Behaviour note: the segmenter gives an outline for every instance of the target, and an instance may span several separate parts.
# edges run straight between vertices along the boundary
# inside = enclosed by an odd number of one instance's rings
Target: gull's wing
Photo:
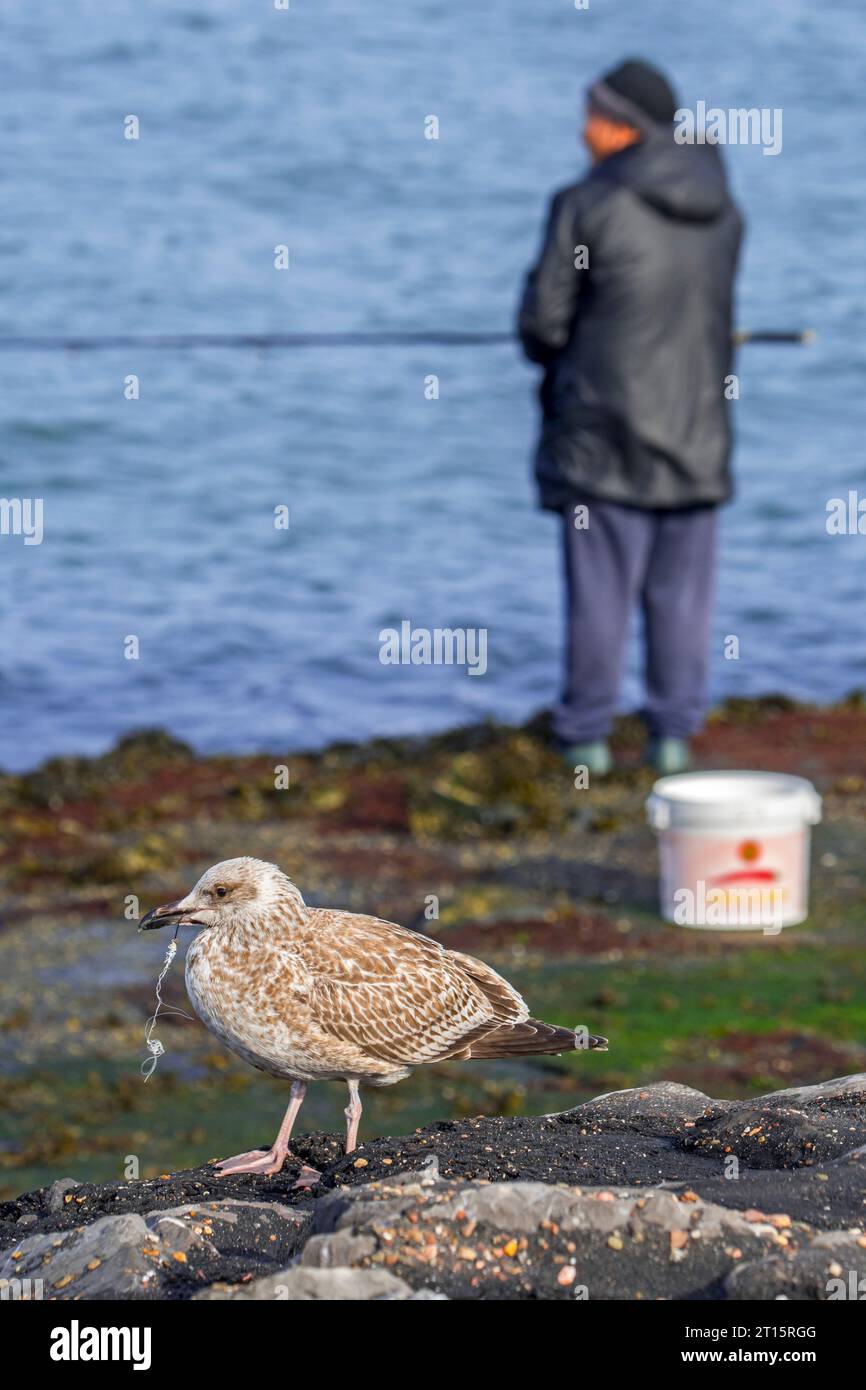
[[[308,973],[304,1000],[317,1024],[329,1035],[352,1044],[374,1059],[408,1067],[467,1054],[471,1045],[504,1023],[523,1021],[529,1012],[521,996],[500,975],[478,960],[444,949],[427,937],[380,919],[337,911],[309,910],[306,931],[293,936],[292,951],[300,956]]]

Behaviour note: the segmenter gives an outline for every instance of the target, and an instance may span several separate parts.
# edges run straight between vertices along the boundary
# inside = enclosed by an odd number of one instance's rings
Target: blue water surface
[[[471,331],[509,329],[524,270],[536,252],[547,195],[585,167],[575,136],[582,89],[596,73],[635,53],[667,68],[687,105],[781,107],[784,144],[775,158],[750,145],[727,151],[733,185],[750,221],[737,307],[741,325],[815,328],[813,347],[746,347],[739,357],[737,501],[725,511],[712,675],[713,697],[770,691],[827,701],[866,683],[863,588],[866,537],[827,535],[826,501],[863,485],[864,383],[864,10],[851,0],[826,8],[801,0],[681,4],[671,0],[593,0],[585,11],[564,0],[293,0],[287,12],[267,0],[5,2],[0,22],[6,65],[0,239],[0,334],[226,333],[439,328]],[[518,720],[549,701],[557,683],[561,623],[557,523],[537,511],[528,469],[536,423],[533,370],[505,346],[235,351],[0,351],[0,496],[44,498],[44,543],[1,536],[0,766],[25,769],[58,752],[98,753],[126,729],[161,724],[202,750],[284,749],[373,734],[431,730],[488,715]],[[382,666],[378,633],[407,619],[417,626],[487,628],[489,669],[483,679],[453,667]],[[625,708],[639,700],[637,648],[622,695]],[[739,636],[739,661],[723,659],[726,635]],[[274,508],[289,506],[289,530],[274,529]],[[274,269],[275,246],[289,247],[289,270]],[[125,399],[124,379],[139,376],[140,399]],[[140,139],[124,139],[126,116],[138,116]],[[440,139],[425,140],[426,116],[438,116]],[[439,377],[439,399],[425,398],[427,376]],[[139,660],[124,658],[127,637],[138,637]]]

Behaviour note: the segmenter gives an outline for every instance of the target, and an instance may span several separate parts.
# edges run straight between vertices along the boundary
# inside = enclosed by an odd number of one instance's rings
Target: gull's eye
[[[218,886],[215,891],[217,896],[221,897],[225,897],[228,891],[228,889],[224,886]]]

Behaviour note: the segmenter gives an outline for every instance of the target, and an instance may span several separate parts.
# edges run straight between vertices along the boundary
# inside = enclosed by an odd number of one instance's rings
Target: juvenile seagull
[[[269,1151],[254,1150],[219,1162],[218,1175],[247,1172],[274,1174],[283,1167],[294,1123],[310,1081],[342,1079],[348,1083],[346,1153],[355,1149],[361,1112],[359,1085],[390,1085],[406,1077],[412,1067],[453,1059],[512,1057],[583,1049],[606,1050],[607,1039],[534,1020],[518,991],[486,964],[393,923],[349,912],[308,908],[297,888],[277,866],[252,858],[235,858],[210,867],[186,898],[152,909],[140,922],[141,931],[171,924],[201,927],[186,956],[185,982],[191,1002],[201,1019],[227,1046],[258,1069],[291,1082],[290,1101],[278,1135]]]

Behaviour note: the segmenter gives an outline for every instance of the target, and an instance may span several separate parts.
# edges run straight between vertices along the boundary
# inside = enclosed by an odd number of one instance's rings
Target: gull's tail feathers
[[[575,1050],[580,1051],[586,1050],[607,1051],[608,1040],[602,1036],[583,1033],[530,1018],[522,1022],[502,1025],[472,1044],[469,1055],[473,1059],[489,1059],[538,1054],[558,1054]]]

